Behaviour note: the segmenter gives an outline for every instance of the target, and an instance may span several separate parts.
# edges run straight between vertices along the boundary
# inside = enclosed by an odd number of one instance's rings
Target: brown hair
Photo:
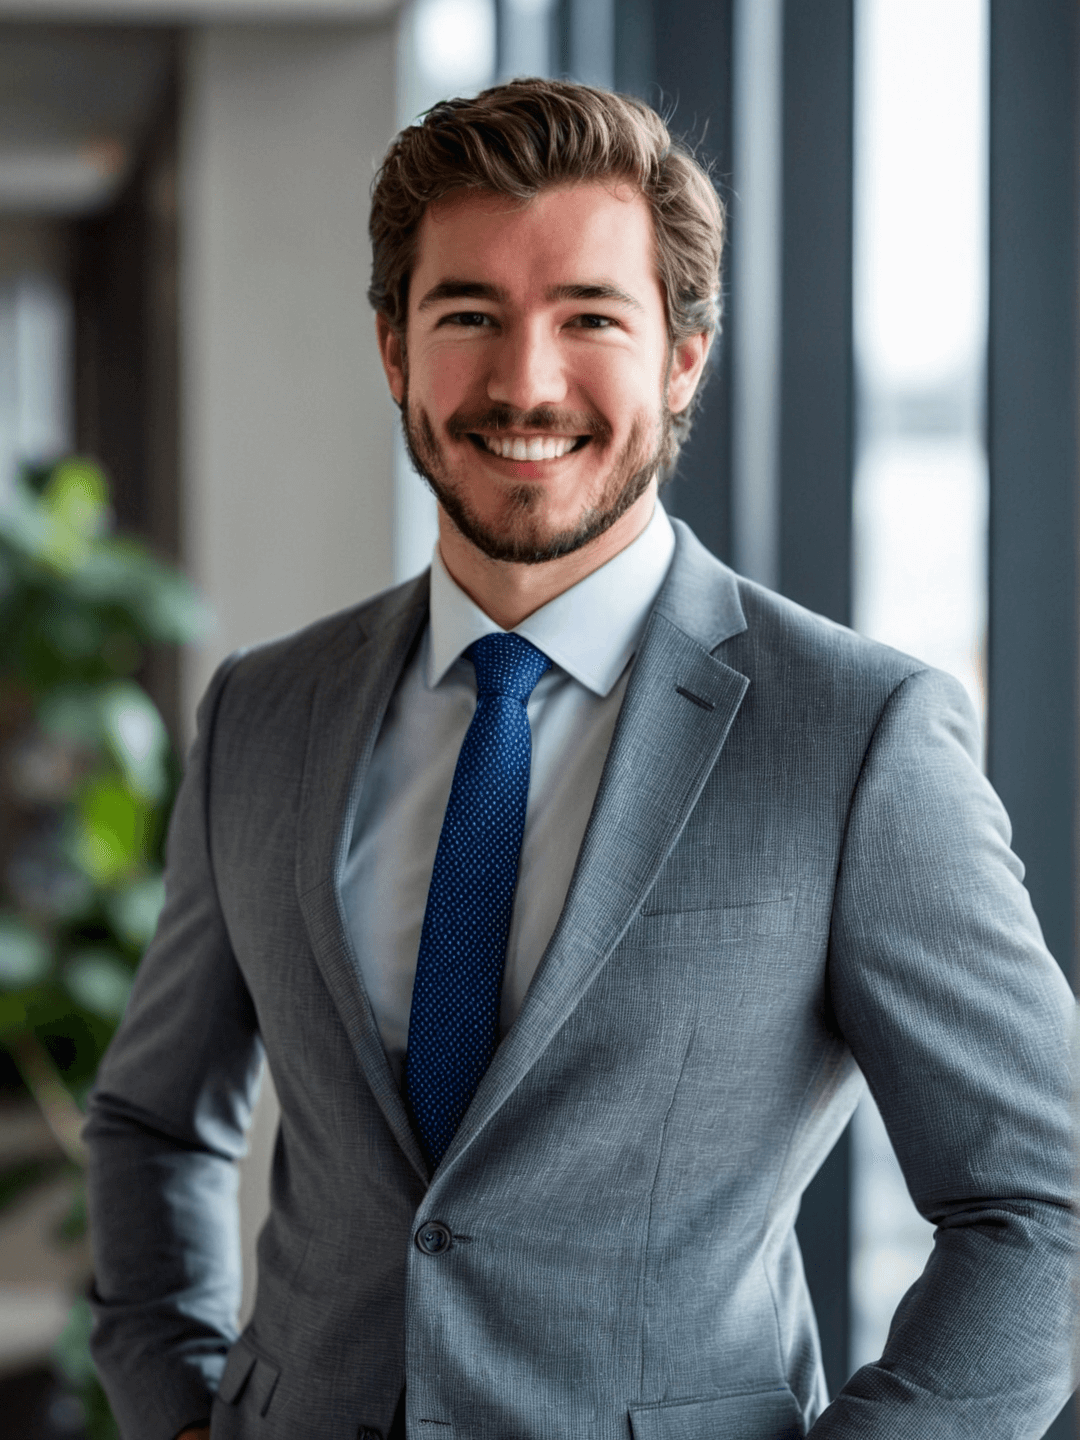
[[[536,78],[517,80],[486,90],[474,98],[448,100],[433,107],[418,124],[407,127],[395,138],[374,180],[369,231],[374,252],[369,301],[397,333],[404,334],[417,231],[427,206],[452,192],[467,189],[492,191],[527,201],[549,186],[612,178],[626,179],[640,191],[650,208],[655,229],[658,273],[665,295],[669,336],[673,344],[696,333],[715,334],[720,324],[720,264],[724,235],[724,210],[707,173],[684,145],[673,139],[659,114],[632,97],[568,82]],[[679,444],[687,433],[693,404],[673,419]]]

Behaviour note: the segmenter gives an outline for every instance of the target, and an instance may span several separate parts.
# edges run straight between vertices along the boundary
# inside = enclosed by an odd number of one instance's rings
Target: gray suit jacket
[[[781,1440],[942,1440],[1039,1435],[1066,1397],[1072,1246],[1067,987],[1040,939],[999,803],[977,769],[971,712],[957,683],[734,577],[679,526],[677,555],[637,658],[564,911],[526,1000],[437,1172],[429,1176],[394,1082],[342,923],[337,881],[352,813],[385,706],[427,614],[425,578],[224,665],[210,689],[170,835],[167,907],[93,1097],[90,1125],[98,1364],[127,1440],[166,1440],[213,1406],[213,1440],[347,1440],[387,1429],[405,1382],[411,1440]],[[916,1204],[938,1226],[933,1259],[900,1307],[882,1361],[860,1371],[826,1410],[813,1317],[793,1231],[800,1195],[848,1121],[863,1072],[882,1110]],[[265,1050],[282,1105],[254,1320],[237,1340],[236,1169]],[[432,1220],[453,1232],[448,1250],[424,1254],[415,1237]]]

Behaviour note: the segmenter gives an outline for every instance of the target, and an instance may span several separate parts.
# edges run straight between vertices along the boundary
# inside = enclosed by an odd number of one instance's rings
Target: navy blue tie
[[[467,649],[477,676],[477,707],[460,751],[433,868],[421,938],[411,1006],[406,1067],[406,1087],[412,1113],[430,1162],[439,1164],[492,1057],[496,1045],[502,977],[527,804],[531,761],[531,734],[526,708],[528,697],[551,663],[541,651],[515,634],[491,634]]]

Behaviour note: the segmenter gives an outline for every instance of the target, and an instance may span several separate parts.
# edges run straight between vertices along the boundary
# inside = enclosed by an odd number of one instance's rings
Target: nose
[[[522,324],[508,328],[493,349],[492,365],[488,378],[487,393],[490,400],[525,411],[544,406],[558,405],[566,401],[568,386],[558,342],[549,327],[538,321],[532,324]]]

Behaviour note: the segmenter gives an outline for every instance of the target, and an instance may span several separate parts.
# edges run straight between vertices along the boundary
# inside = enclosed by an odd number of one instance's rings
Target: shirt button
[[[435,1255],[442,1253],[450,1248],[452,1241],[452,1234],[448,1226],[440,1222],[428,1222],[421,1226],[416,1235],[416,1244],[424,1254]]]

